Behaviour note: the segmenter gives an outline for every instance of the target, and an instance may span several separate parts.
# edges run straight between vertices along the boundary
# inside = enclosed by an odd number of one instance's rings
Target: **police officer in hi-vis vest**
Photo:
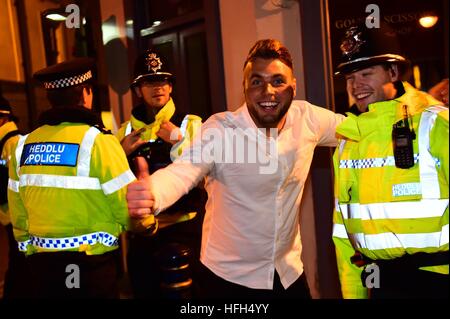
[[[48,99],[52,107],[40,115],[38,128],[27,135],[20,138],[10,161],[8,195],[14,235],[22,252],[26,254],[34,280],[35,297],[84,297],[113,298],[118,296],[117,285],[117,273],[118,259],[116,255],[119,234],[128,228],[129,222],[126,201],[126,185],[135,179],[129,167],[124,151],[115,137],[104,130],[100,119],[92,110],[93,91],[91,81],[93,77],[93,60],[89,58],[77,58],[42,69],[34,74],[34,78],[42,82],[46,90]]]
[[[128,268],[134,296],[138,298],[176,298],[195,294],[190,284],[193,278],[195,284],[195,274],[199,260],[201,233],[206,193],[202,188],[196,187],[162,214],[156,217],[157,229],[153,237],[144,237],[138,234],[132,234],[129,238]],[[132,167],[135,156],[145,156],[150,174],[168,165],[181,154],[184,147],[188,146],[201,125],[201,117],[190,114],[181,114],[176,108],[171,95],[175,79],[163,57],[154,50],[147,50],[135,60],[134,79],[130,87],[140,100],[140,104],[133,108],[130,120],[124,123],[119,130],[117,135],[130,161]],[[185,271],[171,274],[169,269],[186,269],[188,265],[190,269],[189,274]],[[185,278],[180,281],[174,277]]]
[[[447,107],[427,93],[418,90],[402,79],[409,63],[401,52],[395,30],[382,21],[380,28],[368,29],[364,24],[348,28],[341,45],[342,59],[336,70],[345,77],[348,94],[355,103],[351,108],[347,119],[335,129],[342,139],[334,155],[336,207],[334,217],[333,238],[335,245],[343,298],[448,298],[449,276],[449,112]]]
[[[8,167],[13,150],[16,143],[19,138],[19,131],[16,123],[17,119],[14,115],[11,107],[8,101],[0,95],[0,222],[5,228],[8,239],[8,263],[7,270],[5,274],[3,294],[4,299],[20,298],[29,296],[28,291],[28,279],[25,258],[22,253],[19,252],[18,247],[13,235],[12,226],[10,220],[9,209],[7,199],[8,177]]]

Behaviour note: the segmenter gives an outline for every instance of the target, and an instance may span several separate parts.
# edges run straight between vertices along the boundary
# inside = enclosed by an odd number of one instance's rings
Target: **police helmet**
[[[406,58],[402,55],[396,32],[386,22],[380,21],[380,27],[368,28],[365,23],[348,28],[340,45],[341,55],[341,60],[334,75],[343,74],[347,74],[375,65],[385,63],[395,63],[402,67],[406,67],[409,63]]]
[[[169,81],[172,85],[174,82],[174,77],[172,73],[167,69],[167,65],[163,59],[156,51],[152,50],[147,50],[137,58],[135,63],[134,72],[134,79],[131,84],[131,87],[137,86],[139,83],[145,81],[150,82]]]

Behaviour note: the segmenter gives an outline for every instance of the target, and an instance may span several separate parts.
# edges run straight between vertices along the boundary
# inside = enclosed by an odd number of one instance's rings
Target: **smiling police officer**
[[[89,58],[78,58],[51,66],[34,74],[34,78],[42,82],[47,91],[47,97],[53,107],[40,115],[38,128],[29,134],[20,138],[11,159],[8,195],[14,234],[20,249],[27,255],[35,280],[34,286],[36,297],[89,297],[112,298],[117,296],[117,260],[115,252],[118,247],[118,236],[129,224],[126,202],[126,185],[135,179],[129,168],[124,151],[114,136],[103,130],[101,120],[92,110],[93,93],[91,81],[93,77],[93,60]]]

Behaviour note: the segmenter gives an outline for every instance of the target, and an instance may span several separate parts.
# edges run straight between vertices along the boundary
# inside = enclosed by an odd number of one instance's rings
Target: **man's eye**
[[[261,83],[262,82],[258,79],[254,79],[252,80],[251,81],[251,85],[256,86],[256,85],[260,85]]]
[[[274,81],[274,85],[281,85],[285,83],[285,81],[283,79],[279,78],[280,79],[275,79]]]

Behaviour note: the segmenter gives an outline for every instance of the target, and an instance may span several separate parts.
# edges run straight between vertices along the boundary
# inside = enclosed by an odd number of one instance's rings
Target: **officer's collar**
[[[137,119],[147,124],[154,122],[155,118],[155,116],[144,103],[141,104],[133,108],[132,113],[133,116]]]
[[[87,124],[91,126],[97,125],[103,128],[104,126],[99,116],[93,112],[83,107],[62,107],[60,108],[52,108],[42,113],[39,118],[38,123],[39,126],[46,125],[58,125],[63,122],[79,123],[83,123]]]

